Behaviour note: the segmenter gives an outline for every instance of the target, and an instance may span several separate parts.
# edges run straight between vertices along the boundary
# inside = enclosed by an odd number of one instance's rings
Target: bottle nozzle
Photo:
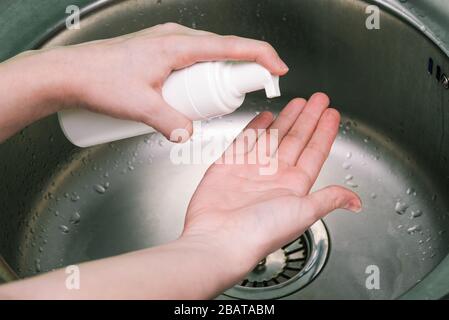
[[[279,80],[279,76],[275,76],[270,74],[271,79],[265,83],[264,87],[267,98],[271,98],[278,97],[282,94],[280,93]]]
[[[265,89],[266,95],[268,98],[272,98],[280,96],[279,80],[279,76],[272,75],[267,69],[254,62],[232,62],[230,66],[230,82],[237,92],[241,95],[258,90]]]

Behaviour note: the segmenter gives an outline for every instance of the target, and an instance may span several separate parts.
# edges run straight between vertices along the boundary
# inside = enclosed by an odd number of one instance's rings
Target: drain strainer
[[[329,242],[327,232],[323,222],[319,221],[313,225],[299,238],[280,249],[270,254],[257,265],[246,277],[241,283],[225,292],[225,295],[239,299],[271,299],[280,298],[291,294],[299,290],[308,284],[318,275],[325,263],[329,248]]]

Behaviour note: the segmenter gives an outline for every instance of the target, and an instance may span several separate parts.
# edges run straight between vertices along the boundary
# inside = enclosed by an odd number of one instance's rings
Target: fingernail
[[[185,128],[173,130],[168,138],[171,142],[178,143],[183,143],[189,140],[189,139],[191,135],[190,133],[192,129],[191,126],[193,125],[189,122],[185,127]]]
[[[362,208],[362,204],[361,204],[360,200],[356,199],[353,199],[346,203],[346,204],[343,208],[351,211],[357,213],[361,212]]]

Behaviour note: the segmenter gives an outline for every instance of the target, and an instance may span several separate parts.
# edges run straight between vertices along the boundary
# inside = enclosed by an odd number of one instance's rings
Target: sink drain
[[[280,298],[291,294],[299,290],[308,284],[318,275],[325,263],[329,248],[329,242],[327,232],[323,222],[319,221],[313,225],[299,238],[267,256],[251,271],[241,283],[225,292],[227,296],[239,299],[271,299]]]

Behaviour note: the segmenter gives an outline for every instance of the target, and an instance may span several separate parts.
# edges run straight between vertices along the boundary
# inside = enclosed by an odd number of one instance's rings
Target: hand
[[[196,239],[221,248],[214,259],[224,259],[223,266],[238,266],[239,270],[234,270],[235,279],[229,279],[228,286],[238,281],[238,276],[242,277],[267,255],[297,238],[315,222],[337,208],[342,208],[357,212],[361,210],[361,202],[357,195],[348,189],[338,186],[330,186],[310,194],[308,194],[327,158],[338,131],[340,116],[336,110],[328,108],[329,100],[325,94],[313,94],[309,101],[298,99],[291,101],[274,121],[271,113],[265,112],[256,117],[245,130],[262,129],[277,129],[280,143],[277,150],[278,162],[278,171],[272,175],[260,175],[261,163],[249,164],[224,164],[216,163],[209,168],[197,189],[189,205],[182,239]],[[262,147],[259,139],[254,146],[247,145],[247,157]]]
[[[259,175],[264,164],[215,164],[210,167],[197,189],[190,203],[182,236],[177,240],[162,246],[142,250],[118,256],[81,264],[82,285],[80,290],[67,290],[64,285],[67,277],[63,269],[0,287],[0,297],[28,299],[118,299],[202,299],[214,297],[240,281],[265,256],[295,239],[316,221],[335,209],[342,208],[357,212],[361,210],[361,202],[355,193],[338,186],[331,186],[310,194],[309,193],[330,150],[338,130],[339,114],[335,109],[327,109],[330,100],[323,94],[314,94],[308,102],[299,98],[291,101],[274,121],[271,113],[262,113],[249,124],[246,131],[257,128],[278,130],[279,146],[277,151],[278,169],[274,175]],[[263,139],[259,138],[254,145],[248,142],[246,155],[250,155],[256,150],[263,149]],[[182,268],[178,267],[182,260]]]
[[[186,67],[200,61],[225,60],[240,60],[255,61],[266,67],[272,74],[283,75],[288,69],[271,46],[265,42],[231,36],[223,36],[203,31],[198,31],[172,23],[167,23],[138,32],[115,38],[55,49],[48,53],[59,72],[65,69],[67,80],[65,97],[74,97],[77,103],[93,111],[109,114],[115,117],[143,122],[153,127],[169,138],[172,131],[176,129],[186,129],[190,135],[192,131],[192,124],[190,120],[170,107],[163,99],[161,93],[162,86],[171,71]]]

